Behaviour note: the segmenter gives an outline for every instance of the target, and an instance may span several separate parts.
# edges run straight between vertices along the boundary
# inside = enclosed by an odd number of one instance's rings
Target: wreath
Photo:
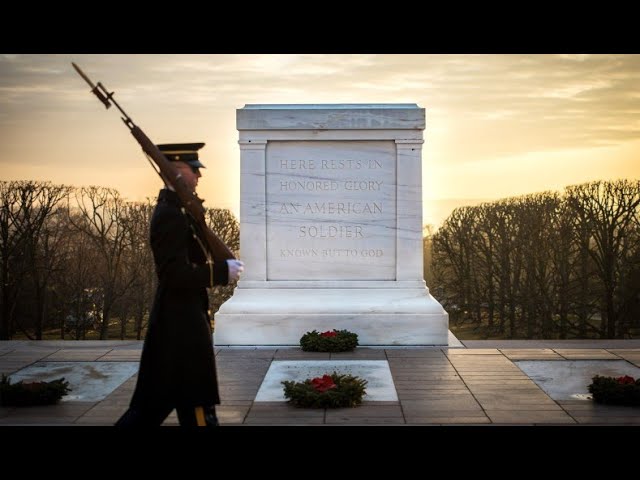
[[[55,404],[65,395],[70,391],[69,382],[64,380],[64,377],[48,382],[32,382],[26,383],[22,381],[12,384],[10,380],[6,375],[2,375],[0,382],[0,406],[27,406]]]
[[[303,351],[328,352],[337,352],[352,351],[358,344],[358,335],[347,330],[337,330],[333,330],[320,333],[315,330],[305,333],[300,340],[300,345]]]
[[[592,383],[588,386],[589,392],[593,394],[593,400],[599,403],[636,406],[640,405],[640,378],[637,380],[630,376],[614,377],[605,377],[597,375],[592,378]]]
[[[318,408],[329,408],[356,407],[362,403],[362,398],[365,394],[367,381],[358,377],[350,375],[342,375],[334,372],[330,375],[326,374],[321,377],[305,380],[301,382],[283,381],[285,398],[287,398],[289,403],[297,407]]]

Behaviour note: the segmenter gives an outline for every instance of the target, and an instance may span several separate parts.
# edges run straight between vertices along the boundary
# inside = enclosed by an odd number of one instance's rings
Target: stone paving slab
[[[350,360],[322,360],[288,361],[274,360],[266,374],[254,401],[285,401],[282,382],[287,381],[294,381],[299,382],[309,378],[319,377],[334,372],[344,375],[351,375],[360,377],[367,380],[367,390],[365,396],[368,400],[398,400],[390,370],[386,360],[366,360],[354,358]]]
[[[239,358],[249,358],[253,359],[266,358],[272,359],[278,350],[276,349],[272,349],[245,347],[232,347],[230,348],[216,348],[216,356]],[[300,349],[296,349],[292,352],[298,352]],[[283,352],[288,351],[285,348]]]
[[[413,358],[436,357],[443,357],[443,352],[441,349],[425,348],[411,348],[413,349],[399,350],[401,349],[386,350],[386,355],[389,360],[396,359]]]
[[[2,361],[10,361],[14,360],[19,361],[36,361],[44,358],[56,352],[58,350],[43,350],[39,349],[37,350],[15,350],[6,354],[2,356]]]
[[[552,349],[546,349],[542,348],[540,349],[500,349],[501,353],[506,356],[510,360],[563,360],[564,358]]]
[[[62,362],[69,361],[82,361],[80,362],[89,361],[95,361],[102,357],[111,351],[110,349],[93,348],[95,349],[60,349],[50,355],[45,357],[46,361],[58,361]]]
[[[394,382],[395,388],[398,392],[403,391],[431,391],[439,387],[443,389],[459,388],[464,386],[462,379],[458,377],[457,379],[453,378],[449,380],[422,381],[418,382]]]
[[[367,405],[362,405],[356,408],[349,408],[327,409],[326,414],[327,419],[331,418],[335,419],[348,417],[349,418],[357,419],[365,417],[369,418],[386,417],[393,417],[403,419],[403,414],[401,404],[393,405],[373,405],[370,403]]]
[[[23,414],[16,413],[8,417],[0,418],[0,426],[7,425],[17,426],[21,425],[40,426],[48,425],[71,424],[79,417],[71,416],[47,415],[35,416],[27,413]]]
[[[347,416],[343,417],[335,416],[327,416],[324,423],[326,424],[341,425],[349,425],[353,426],[364,425],[391,425],[406,424],[404,417],[355,417]]]
[[[628,406],[602,405],[591,402],[583,402],[583,405],[561,405],[563,409],[573,416],[611,417],[617,417],[640,418],[640,409],[636,407]]]
[[[404,368],[417,367],[428,368],[439,365],[450,366],[450,360],[442,353],[437,356],[432,355],[428,356],[414,357],[399,357],[387,356],[387,360],[391,366],[392,365]]]
[[[136,365],[129,362],[121,363],[79,362],[59,362],[47,360],[33,364],[11,375],[12,382],[23,381],[27,382],[38,381],[50,381],[60,378],[65,378],[71,388],[71,392],[62,398],[62,402],[71,400],[84,401],[98,401],[103,399],[126,380],[135,374]]]
[[[486,349],[479,348],[475,349],[443,349],[448,356],[452,355],[457,356],[461,355],[465,356],[469,355],[473,356],[480,355],[501,355],[501,352],[497,349]]]
[[[96,360],[101,361],[134,361],[139,362],[141,355],[141,349],[111,349],[103,355]]]
[[[463,416],[468,413],[463,411],[461,415],[451,416],[442,416],[444,417],[432,416],[408,417],[406,423],[410,425],[431,425],[435,426],[450,425],[473,425],[490,424],[491,420],[486,415],[478,416]]]
[[[405,399],[401,400],[402,407],[405,414],[432,412],[433,411],[449,411],[453,410],[460,411],[482,411],[481,406],[471,394],[465,395],[443,396],[438,398],[434,398],[414,400]]]
[[[611,351],[611,353],[614,353],[619,357],[635,365],[636,366],[640,367],[640,351],[632,352],[622,352],[624,353]]]
[[[474,398],[484,406],[489,403],[511,403],[515,405],[531,404],[550,405],[558,406],[560,408],[557,403],[542,391],[532,389],[532,391],[524,392],[517,392],[519,391],[497,393],[495,392],[480,392],[474,393]]]
[[[424,374],[445,374],[451,372],[455,372],[455,369],[453,365],[449,363],[448,364],[440,363],[438,358],[438,363],[431,363],[426,361],[421,365],[414,365],[398,363],[389,360],[389,365],[391,369],[400,374],[404,372],[410,372],[417,375]]]
[[[497,401],[488,401],[482,402],[482,406],[485,411],[541,411],[562,412],[566,411],[554,403],[536,403],[532,402],[520,403],[512,399],[501,402]]]
[[[588,387],[594,375],[608,376],[629,375],[640,378],[640,369],[619,358],[602,360],[599,353],[594,353],[595,359],[572,359],[561,362],[527,361],[518,362],[519,367],[554,399],[559,400],[566,400],[574,398],[578,395],[588,394]]]
[[[0,357],[0,374],[10,375],[34,363],[36,361],[23,362],[25,361],[15,361],[11,362],[7,361],[3,361]]]
[[[634,417],[594,416],[582,416],[574,415],[573,417],[579,424],[600,425],[640,425],[640,417]]]
[[[262,426],[294,426],[317,425],[321,425],[325,423],[323,417],[299,417],[291,415],[286,417],[259,417],[247,416],[244,422],[245,425]]]
[[[548,348],[552,349],[561,348],[572,349],[570,348],[585,349],[593,348],[598,349],[640,349],[640,339],[604,339],[602,340],[463,340],[462,342],[467,349],[495,348],[500,349],[507,348],[522,348],[526,349],[537,348]]]
[[[385,350],[379,349],[374,349],[364,348],[362,349],[357,349],[352,352],[332,352],[330,356],[330,360],[387,360],[387,356]]]
[[[220,424],[240,424],[244,423],[245,419],[250,408],[250,405],[240,406],[221,405],[216,407],[216,411]]]
[[[299,349],[298,350],[286,349],[288,350],[278,351],[274,356],[274,360],[331,360],[331,352],[305,352]]]
[[[425,391],[412,391],[404,393],[398,392],[398,396],[401,401],[408,400],[437,399],[448,398],[452,396],[460,395],[461,396],[469,395],[469,389],[465,388],[460,388],[458,389],[441,390]]]
[[[533,393],[537,392],[540,388],[533,382],[525,385],[508,385],[504,386],[492,384],[488,385],[480,384],[482,385],[468,385],[469,390],[474,394],[483,393],[494,393],[492,392],[500,393],[500,392],[504,393],[515,392],[525,394],[528,392]]]
[[[503,424],[556,424],[576,424],[576,420],[563,411],[526,410],[511,411],[507,410],[487,410],[486,413],[492,423]]]
[[[473,425],[493,424],[498,425],[640,425],[640,409],[595,404],[590,400],[554,400],[513,362],[553,360],[550,368],[584,360],[615,360],[640,367],[640,340],[572,341],[506,341],[465,341],[466,348],[459,349],[435,347],[403,348],[358,348],[354,352],[326,353],[303,352],[298,348],[215,348],[222,402],[216,409],[222,425]],[[273,360],[352,360],[387,360],[398,396],[398,402],[367,402],[355,409],[325,410],[297,409],[283,402],[255,402],[255,396]],[[129,341],[88,342],[64,341],[36,342],[0,342],[0,367],[20,369],[26,366],[53,358],[71,362],[88,361],[95,365],[111,362],[138,362],[143,342]],[[136,379],[135,375],[119,386],[101,402],[64,402],[54,406],[22,408],[0,408],[0,425],[112,425],[128,407]],[[164,425],[178,425],[175,412],[165,420]]]
[[[137,350],[142,351],[143,341],[136,341],[134,342],[125,341],[115,344],[109,345],[112,347],[112,351],[125,350]]]
[[[583,359],[596,360],[619,360],[618,356],[603,349],[555,349],[555,352],[568,360],[579,360]]]

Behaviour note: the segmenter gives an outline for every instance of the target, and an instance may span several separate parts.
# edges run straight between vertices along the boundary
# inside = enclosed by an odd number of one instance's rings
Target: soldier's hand
[[[240,275],[244,270],[244,263],[241,261],[233,259],[228,259],[230,260],[226,260],[228,265],[228,278],[229,283],[235,282],[239,279]]]

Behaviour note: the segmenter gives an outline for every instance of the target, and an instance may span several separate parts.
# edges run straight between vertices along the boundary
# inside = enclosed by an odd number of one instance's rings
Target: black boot
[[[208,407],[210,408],[205,408],[205,418],[206,426],[209,427],[217,427],[220,425],[219,424],[214,407]]]

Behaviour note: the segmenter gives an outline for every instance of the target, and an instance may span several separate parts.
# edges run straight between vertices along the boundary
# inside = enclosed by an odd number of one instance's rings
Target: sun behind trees
[[[127,202],[113,189],[98,187],[77,188],[36,181],[0,181],[0,340],[21,338],[38,339],[106,339],[143,338],[156,281],[155,268],[148,240],[149,224],[153,208],[152,202]],[[231,249],[239,249],[239,224],[230,210],[210,208],[206,213],[207,221]],[[232,289],[218,288],[209,293],[214,311],[232,294]]]
[[[432,247],[432,281],[428,284],[450,314],[451,328],[460,338],[637,338],[640,334],[640,180],[619,180],[611,182],[600,181],[567,187],[563,193],[545,192],[455,209],[437,232],[426,239],[425,248]]]

